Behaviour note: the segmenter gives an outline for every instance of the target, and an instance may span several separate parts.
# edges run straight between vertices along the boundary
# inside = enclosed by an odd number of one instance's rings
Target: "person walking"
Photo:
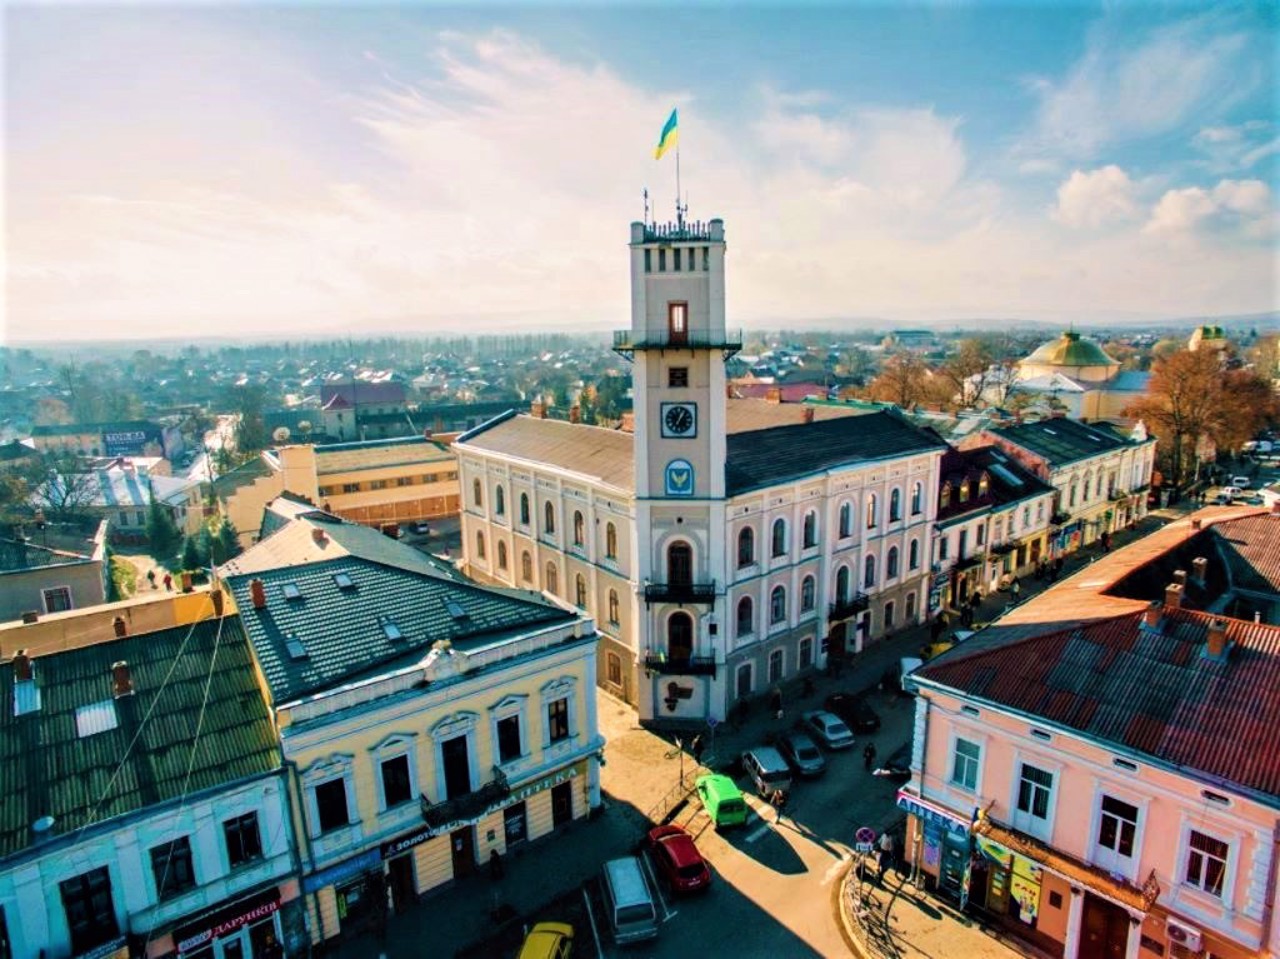
[[[880,868],[879,877],[882,881],[885,872],[890,865],[894,864],[895,856],[895,843],[892,834],[885,830],[881,835],[878,841],[878,846],[880,854]]]
[[[173,582],[171,574],[166,572],[163,578],[163,583],[166,591],[172,591],[172,582]]]
[[[777,720],[781,720],[784,716],[782,694],[780,687],[775,686],[771,694],[771,708]]]
[[[877,752],[874,743],[868,742],[863,752],[864,760],[864,769],[870,773],[873,764],[876,758]]]
[[[695,761],[700,763],[705,744],[702,734],[698,732],[691,742],[690,748]]]
[[[1021,589],[1020,582],[1016,576],[1013,580],[1010,588],[1014,602],[1018,602],[1020,597]]]
[[[489,861],[491,879],[496,881],[504,878],[504,868],[501,855],[496,847],[491,850]]]
[[[156,576],[154,568],[147,570],[146,577],[152,590],[156,590]]]

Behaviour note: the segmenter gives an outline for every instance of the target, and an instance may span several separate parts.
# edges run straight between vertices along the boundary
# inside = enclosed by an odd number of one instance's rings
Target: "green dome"
[[[1118,361],[1112,358],[1093,340],[1082,338],[1078,332],[1070,331],[1064,333],[1057,339],[1041,346],[1023,362],[1030,364],[1044,366],[1057,366],[1074,368],[1083,367],[1118,367]]]

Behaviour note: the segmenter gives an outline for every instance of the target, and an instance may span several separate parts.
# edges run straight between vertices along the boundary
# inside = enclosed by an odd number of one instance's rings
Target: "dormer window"
[[[988,475],[984,473],[979,479],[978,490],[978,496],[981,497],[985,496],[988,492],[989,486],[989,479]]]
[[[951,483],[947,482],[942,485],[940,496],[940,507],[945,508],[951,506],[952,492]]]
[[[670,341],[674,344],[682,344],[687,342],[688,336],[688,304],[684,302],[670,302],[668,306],[668,320]]]
[[[959,502],[961,503],[968,502],[970,491],[969,483],[966,481],[961,483],[959,490]]]

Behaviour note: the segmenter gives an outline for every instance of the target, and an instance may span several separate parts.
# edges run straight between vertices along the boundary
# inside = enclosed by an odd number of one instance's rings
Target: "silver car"
[[[804,712],[801,719],[804,730],[812,735],[827,749],[836,750],[849,748],[854,745],[853,733],[843,721],[833,713],[823,710]]]
[[[827,764],[825,758],[814,741],[806,732],[792,731],[781,736],[775,746],[796,774],[803,777],[816,777],[825,772]]]

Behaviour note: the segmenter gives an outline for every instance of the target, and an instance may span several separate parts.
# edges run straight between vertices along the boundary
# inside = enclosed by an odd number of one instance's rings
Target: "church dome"
[[[1078,332],[1069,331],[1064,333],[1057,339],[1046,343],[1033,352],[1024,362],[1038,366],[1078,367],[1118,367],[1118,362],[1107,354],[1095,341],[1082,337]]]

